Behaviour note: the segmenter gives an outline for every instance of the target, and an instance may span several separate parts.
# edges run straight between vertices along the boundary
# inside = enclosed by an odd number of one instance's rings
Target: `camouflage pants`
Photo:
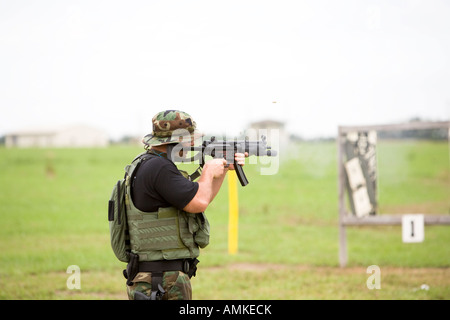
[[[180,271],[169,271],[163,273],[163,280],[162,285],[165,291],[162,300],[192,300],[192,290],[190,280],[188,276],[184,273]],[[130,286],[127,286],[128,299],[134,300],[134,293],[137,291],[141,292],[150,297],[151,289],[151,272],[139,272],[132,281],[134,285]]]

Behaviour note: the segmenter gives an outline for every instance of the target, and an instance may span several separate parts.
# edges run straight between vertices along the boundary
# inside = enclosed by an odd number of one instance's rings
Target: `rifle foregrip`
[[[235,161],[234,162],[234,166],[236,174],[242,186],[246,186],[249,183],[247,179],[243,170],[242,166],[240,165]]]

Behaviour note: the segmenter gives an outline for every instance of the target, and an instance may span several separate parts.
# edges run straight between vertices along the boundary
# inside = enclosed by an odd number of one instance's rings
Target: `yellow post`
[[[238,197],[237,183],[236,174],[234,171],[230,171],[227,173],[228,177],[229,203],[229,211],[228,234],[228,253],[232,255],[236,254],[238,250],[238,220],[239,216]]]

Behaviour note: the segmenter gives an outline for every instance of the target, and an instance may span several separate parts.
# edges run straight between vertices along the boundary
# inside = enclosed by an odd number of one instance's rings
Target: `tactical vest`
[[[125,188],[125,202],[128,225],[131,252],[139,256],[139,261],[150,261],[184,259],[195,258],[199,256],[199,248],[205,248],[209,243],[209,234],[210,228],[209,223],[204,213],[189,213],[178,209],[174,207],[161,208],[156,212],[144,212],[135,207],[131,195],[131,188],[137,172],[140,165],[150,157],[158,156],[146,153],[144,153],[135,158],[132,163],[125,168],[126,173]],[[184,177],[188,177],[187,173],[180,170]]]

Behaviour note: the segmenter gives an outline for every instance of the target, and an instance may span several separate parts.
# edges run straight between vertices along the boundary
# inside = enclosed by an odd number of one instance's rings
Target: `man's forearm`
[[[214,198],[218,192],[223,181],[223,177],[221,178],[215,178],[212,172],[208,170],[203,170],[202,174],[198,182],[198,189],[196,194],[189,204],[184,208],[185,211],[193,213],[197,213],[205,211],[207,207],[211,202]]]
[[[225,174],[218,178],[214,178],[212,182],[212,191],[210,203],[213,200],[219,191],[226,175],[226,172]]]
[[[213,174],[207,170],[204,170],[198,182],[199,187],[198,190],[197,195],[200,199],[201,201],[205,202],[210,203],[212,198],[213,198],[213,181],[215,180]]]
[[[200,193],[199,196],[204,197],[204,200],[208,201],[208,204],[213,201],[213,200],[219,191],[222,184],[226,175],[226,173],[227,172],[219,177],[214,178],[214,177],[211,172],[207,171],[203,171],[202,175],[198,183],[199,183],[199,189]]]
[[[183,210],[189,212],[193,213],[197,213],[205,211],[208,206],[217,194],[223,182],[225,176],[228,169],[223,166],[226,165],[226,161],[222,159],[220,160],[216,159],[214,162],[206,164],[203,169],[202,174],[198,182],[199,187],[195,196],[194,197]]]

